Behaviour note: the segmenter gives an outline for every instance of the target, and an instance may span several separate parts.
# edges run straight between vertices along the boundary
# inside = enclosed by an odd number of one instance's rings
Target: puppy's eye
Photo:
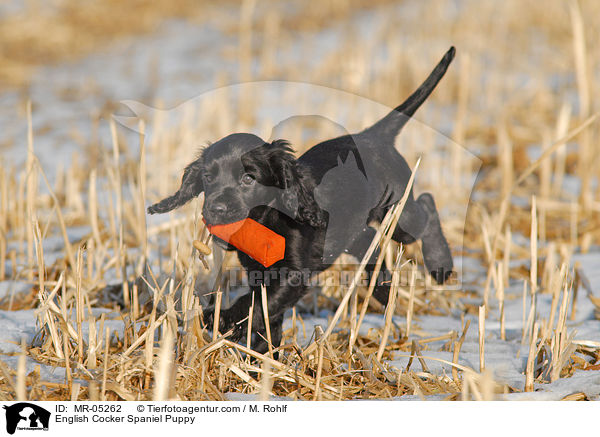
[[[214,176],[208,173],[205,173],[203,176],[205,182],[210,183],[214,180]]]
[[[253,176],[247,173],[243,175],[241,179],[241,183],[248,186],[254,184],[255,180]]]

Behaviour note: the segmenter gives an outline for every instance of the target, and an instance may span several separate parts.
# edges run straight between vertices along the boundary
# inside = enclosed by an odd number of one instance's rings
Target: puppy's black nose
[[[219,203],[214,203],[210,205],[209,210],[210,213],[217,216],[222,215],[227,212],[227,207],[225,203],[223,203],[217,202]]]

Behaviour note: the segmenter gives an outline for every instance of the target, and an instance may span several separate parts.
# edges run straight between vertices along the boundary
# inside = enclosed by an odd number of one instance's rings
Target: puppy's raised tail
[[[375,135],[380,139],[384,138],[393,140],[410,118],[433,91],[446,72],[455,55],[455,48],[452,46],[447,52],[428,77],[417,90],[410,95],[407,100],[397,107],[382,119],[369,128],[362,132],[366,134]]]

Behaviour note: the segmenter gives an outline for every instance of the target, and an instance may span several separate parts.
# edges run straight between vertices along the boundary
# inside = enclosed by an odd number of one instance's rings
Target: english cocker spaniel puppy
[[[295,305],[308,291],[305,272],[312,274],[325,270],[345,251],[361,260],[376,232],[370,224],[380,222],[391,207],[401,199],[411,175],[410,167],[394,147],[395,137],[440,81],[454,57],[455,49],[451,47],[423,84],[403,103],[382,119],[359,133],[337,137],[317,144],[296,160],[289,144],[282,139],[268,143],[253,134],[235,133],[223,138],[204,149],[200,157],[185,168],[180,189],[175,194],[149,207],[149,214],[170,212],[204,192],[203,218],[209,228],[251,219],[285,239],[284,257],[269,266],[214,235],[214,242],[228,250],[237,250],[240,261],[248,273],[250,292],[240,298],[228,309],[221,311],[219,330],[223,332],[233,329],[232,339],[237,341],[246,334],[249,306],[254,302],[252,329],[257,335],[253,341],[253,348],[266,351],[264,318],[261,306],[261,285],[266,286],[272,343],[276,346],[280,343],[284,313]],[[427,192],[415,199],[411,191],[393,235],[395,241],[408,244],[420,238],[426,268],[438,283],[444,282],[452,272],[453,260],[441,227],[433,197]],[[373,295],[380,302],[386,305],[389,293],[389,281],[378,281]],[[211,327],[213,312],[209,309],[204,311],[204,319]],[[372,263],[367,269],[370,274],[373,270]]]

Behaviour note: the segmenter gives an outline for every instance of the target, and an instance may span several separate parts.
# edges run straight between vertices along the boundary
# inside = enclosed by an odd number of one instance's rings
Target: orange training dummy
[[[276,262],[284,258],[285,250],[285,238],[252,219],[248,218],[230,224],[218,225],[206,225],[210,233],[232,245],[266,267],[270,266]]]

